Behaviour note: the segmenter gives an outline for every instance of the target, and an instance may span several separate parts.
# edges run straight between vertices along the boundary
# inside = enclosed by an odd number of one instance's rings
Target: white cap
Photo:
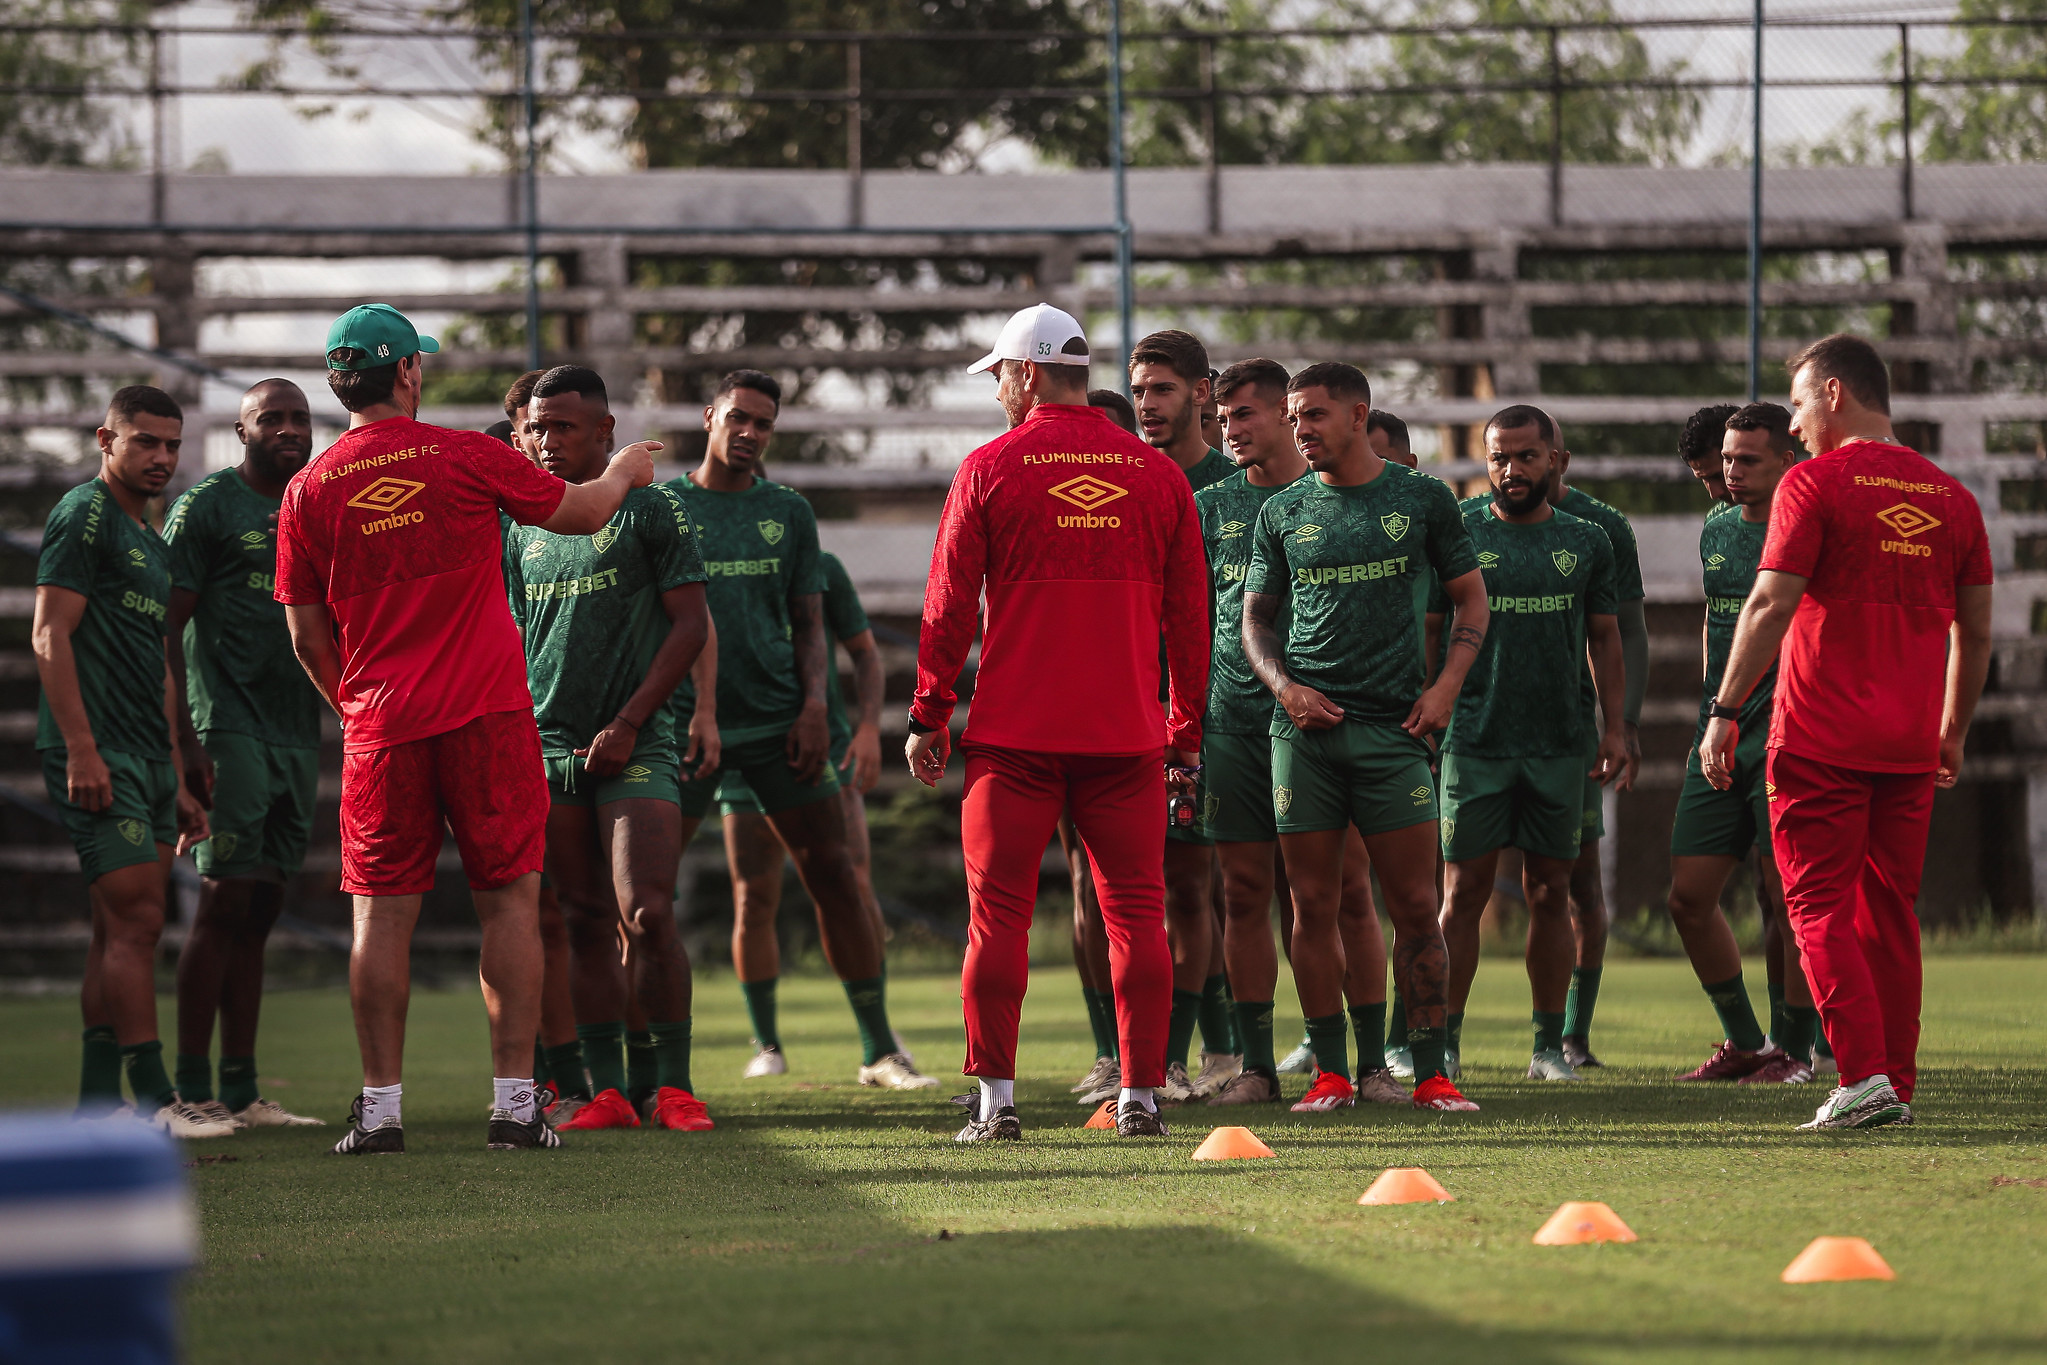
[[[1042,364],[1088,365],[1091,359],[1085,334],[1078,321],[1069,314],[1048,304],[1041,303],[1017,312],[1006,322],[992,352],[967,368],[967,374],[977,374],[993,369],[1003,360],[1027,360]]]

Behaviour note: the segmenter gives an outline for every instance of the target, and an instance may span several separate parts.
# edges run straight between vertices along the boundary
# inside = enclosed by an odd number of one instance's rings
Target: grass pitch
[[[1276,1149],[1274,1161],[1194,1163],[1187,1158],[1219,1111],[1181,1109],[1162,1143],[1084,1132],[1066,1087],[1093,1055],[1071,971],[1040,971],[1025,1012],[1020,1146],[957,1148],[959,1111],[943,1104],[961,1051],[955,980],[932,976],[890,981],[897,1025],[947,1090],[904,1096],[857,1089],[853,1025],[835,981],[795,978],[782,987],[788,1078],[741,1084],[748,1029],[730,976],[699,982],[696,1079],[720,1126],[713,1134],[575,1133],[558,1153],[484,1152],[487,1070],[480,996],[422,992],[413,999],[404,1158],[346,1161],[325,1155],[336,1129],[248,1134],[191,1149],[227,1158],[191,1169],[203,1212],[206,1257],[185,1296],[191,1360],[484,1362],[546,1358],[811,1361],[1068,1360],[1261,1362],[1288,1359],[1523,1362],[2044,1360],[2047,1352],[2047,957],[1931,958],[1918,1127],[1847,1135],[1792,1136],[1825,1087],[1678,1086],[1667,1077],[1703,1058],[1716,1036],[1711,1012],[1683,963],[1611,964],[1593,1032],[1609,1068],[1579,1086],[1526,1083],[1526,982],[1517,964],[1487,960],[1466,1028],[1467,1091],[1485,1110],[1468,1117],[1371,1108],[1309,1119],[1277,1109],[1230,1110]],[[323,990],[272,996],[260,1055],[267,1094],[338,1123],[358,1080],[346,995]],[[12,1104],[65,1104],[74,1096],[77,1023],[70,1001],[0,1001],[0,1059]],[[1897,1282],[1786,1287],[1776,1275],[1817,1234],[1867,1236],[1898,1272]],[[1530,1234],[1564,1199],[1605,1200],[1641,1235],[1634,1245],[1535,1248]],[[1425,1165],[1457,1196],[1452,1204],[1361,1209],[1354,1199],[1385,1165]]]

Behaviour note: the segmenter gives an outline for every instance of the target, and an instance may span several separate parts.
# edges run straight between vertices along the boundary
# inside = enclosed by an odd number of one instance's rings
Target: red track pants
[[[1934,789],[1935,773],[1879,773],[1836,767],[1773,748],[1768,757],[1769,806],[1776,862],[1781,873],[1789,922],[1794,928],[1813,995],[1846,1086],[1882,1073],[1908,1103],[1914,1090],[1922,988],[1920,929],[1914,906],[1922,875]]]
[[[1125,1087],[1155,1087],[1164,1081],[1173,970],[1165,932],[1162,854],[1165,837],[1166,795],[1159,752],[1110,756],[1042,754],[979,745],[967,748],[961,832],[970,899],[970,937],[961,980],[967,1040],[966,1075],[1013,1080],[1021,1006],[1028,982],[1028,944],[1044,852],[1062,811],[1068,809],[1089,854],[1107,933]]]

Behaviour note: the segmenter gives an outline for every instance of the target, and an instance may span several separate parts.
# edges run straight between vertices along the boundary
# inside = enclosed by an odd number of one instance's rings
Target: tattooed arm
[[[1285,669],[1283,643],[1274,624],[1281,599],[1277,594],[1245,592],[1242,629],[1246,657],[1256,677],[1274,694],[1295,726],[1303,730],[1323,730],[1341,723],[1345,713],[1317,690],[1292,680]]]
[[[1475,569],[1442,584],[1455,610],[1445,641],[1441,671],[1416,702],[1402,728],[1418,738],[1443,730],[1448,724],[1458,692],[1485,639],[1489,624],[1489,605],[1481,572]]]

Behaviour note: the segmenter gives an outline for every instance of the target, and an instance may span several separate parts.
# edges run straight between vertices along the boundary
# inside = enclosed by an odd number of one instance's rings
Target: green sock
[[[1340,1011],[1331,1015],[1307,1018],[1306,1022],[1311,1048],[1314,1052],[1319,1072],[1331,1072],[1348,1077],[1347,1021]]]
[[[1446,1014],[1445,1039],[1446,1052],[1461,1057],[1461,1036],[1465,1015],[1464,1011],[1451,1011]]]
[[[1172,994],[1168,1025],[1166,1058],[1168,1065],[1178,1061],[1184,1068],[1187,1061],[1193,1034],[1203,1005],[1203,995],[1198,992],[1176,990]]]
[[[533,1081],[536,1089],[543,1087],[552,1078],[547,1066],[545,1049],[536,1036],[534,1048],[533,1071]]]
[[[1574,968],[1567,998],[1563,1035],[1580,1040],[1587,1040],[1595,1009],[1603,968]]]
[[[1782,1044],[1789,1026],[1786,1010],[1786,993],[1782,983],[1769,983],[1767,989],[1770,1016],[1768,1034],[1770,1038]]]
[[[578,1024],[576,1030],[587,1066],[593,1095],[615,1089],[623,1096],[627,1086],[623,1047],[625,1028],[623,1020],[590,1025]]]
[[[147,1118],[176,1098],[175,1089],[163,1065],[161,1041],[152,1041],[119,1048],[138,1111]]]
[[[1118,1036],[1113,993],[1098,991],[1090,987],[1083,986],[1082,990],[1098,1058],[1115,1059],[1118,1055]]]
[[[1384,1069],[1386,1012],[1387,1007],[1385,1002],[1349,1006],[1348,1012],[1356,1038],[1359,1074]]]
[[[1815,1057],[1834,1058],[1834,1053],[1829,1040],[1822,1025],[1817,1032],[1815,1040]],[[1817,1008],[1814,1012],[1817,1016]]]
[[[1787,1005],[1785,1009],[1786,1021],[1782,1032],[1775,1039],[1784,1050],[1799,1061],[1809,1063],[1814,1054],[1815,1043],[1820,1032],[1818,1010],[1812,1007],[1796,1007]]]
[[[778,1029],[776,996],[778,977],[772,977],[759,981],[740,983],[755,1040],[761,1048],[780,1051],[781,1045]]]
[[[1736,1048],[1746,1052],[1752,1052],[1762,1047],[1765,1039],[1746,992],[1742,974],[1738,972],[1732,977],[1720,983],[1706,983],[1703,988],[1718,1015],[1726,1037]]]
[[[845,992],[856,1019],[863,1051],[863,1065],[871,1065],[897,1050],[886,1007],[885,979],[881,976],[871,978],[843,983]]]
[[[175,1072],[175,1085],[179,1098],[191,1103],[200,1103],[214,1099],[212,1080],[212,1060],[207,1054],[194,1055],[181,1053],[176,1055]]]
[[[1447,1075],[1445,1063],[1446,1027],[1410,1027],[1408,1035],[1408,1046],[1413,1060],[1414,1078],[1417,1084],[1431,1077]]]
[[[1386,1034],[1387,1047],[1394,1049],[1404,1048],[1409,1045],[1408,1026],[1404,1001],[1397,990],[1392,993],[1389,1003]]]
[[[238,1113],[255,1103],[260,1097],[257,1075],[256,1060],[253,1055],[233,1057],[222,1055],[219,1065],[219,1099],[232,1113]]]
[[[654,1035],[650,1030],[633,1030],[626,1033],[627,1084],[626,1096],[636,1107],[658,1089],[658,1065]]]
[[[1261,1070],[1272,1074],[1276,1068],[1274,1049],[1274,1006],[1272,1002],[1253,1002],[1237,1001],[1234,1005],[1239,1033],[1244,1045],[1244,1066],[1246,1070]]]
[[[1218,974],[1207,977],[1203,985],[1199,1015],[1199,1028],[1204,1052],[1234,1055],[1237,1049],[1226,976]]]
[[[686,1019],[678,1022],[654,1023],[650,1026],[659,1087],[676,1089],[694,1094],[690,1073],[692,1022]]]
[[[545,1048],[547,1070],[561,1097],[588,1100],[593,1096],[585,1066],[583,1049],[580,1039],[564,1044]]]
[[[122,1074],[121,1053],[112,1027],[100,1026],[83,1030],[80,1076],[80,1109],[118,1108],[122,1101]]]
[[[1535,1052],[1560,1051],[1564,1034],[1566,1016],[1565,1012],[1550,1012],[1537,1010],[1532,1012],[1534,1035],[1533,1047]]]

